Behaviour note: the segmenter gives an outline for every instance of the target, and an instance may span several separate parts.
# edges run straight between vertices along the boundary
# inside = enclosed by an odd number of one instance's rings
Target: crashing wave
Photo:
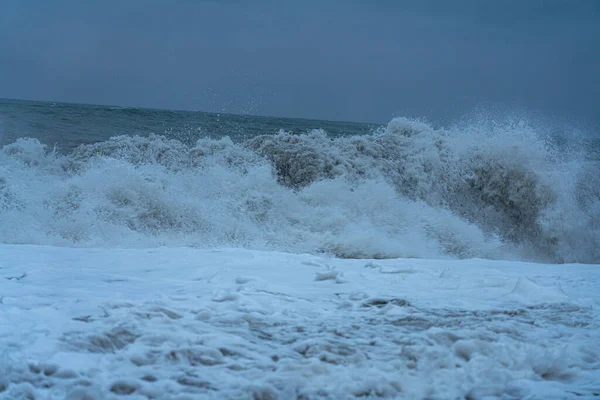
[[[521,123],[483,129],[478,126],[441,130],[422,122],[399,118],[371,135],[332,137],[319,130],[303,134],[287,133],[257,136],[239,144],[228,139],[199,139],[193,147],[163,136],[119,136],[103,142],[80,146],[67,156],[50,151],[34,139],[20,139],[0,150],[0,242],[95,246],[237,246],[297,252],[326,252],[340,257],[363,258],[412,257],[451,257],[518,258],[559,262],[600,262],[600,201],[598,164],[566,158],[538,136],[535,130]]]

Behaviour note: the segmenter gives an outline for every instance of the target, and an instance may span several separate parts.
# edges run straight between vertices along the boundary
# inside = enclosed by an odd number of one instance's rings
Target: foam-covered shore
[[[107,398],[154,399],[256,399],[453,398],[591,398],[600,394],[600,344],[599,293],[600,265],[564,265],[482,260],[345,260],[320,256],[233,249],[206,250],[186,248],[131,249],[69,248],[0,244],[0,399],[102,399]]]

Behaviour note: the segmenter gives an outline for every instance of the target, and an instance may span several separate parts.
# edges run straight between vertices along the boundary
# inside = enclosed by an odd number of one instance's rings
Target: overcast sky
[[[422,116],[432,119],[461,116],[478,106],[520,108],[555,116],[600,123],[600,1],[546,1],[538,0],[504,1],[465,0],[449,1],[354,0],[340,1],[289,1],[95,0],[1,0],[0,5],[0,97],[212,111],[377,122],[385,122],[397,115]]]

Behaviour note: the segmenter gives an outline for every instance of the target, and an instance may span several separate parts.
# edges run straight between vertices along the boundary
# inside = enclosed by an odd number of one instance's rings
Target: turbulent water
[[[552,137],[540,126],[521,121],[480,119],[443,129],[417,121],[397,117],[385,126],[257,117],[8,101],[1,101],[0,110],[0,242],[76,246],[128,247],[147,246],[247,247],[257,249],[332,254],[339,257],[358,258],[424,257],[521,259],[552,262],[600,263],[600,167],[596,142]]]

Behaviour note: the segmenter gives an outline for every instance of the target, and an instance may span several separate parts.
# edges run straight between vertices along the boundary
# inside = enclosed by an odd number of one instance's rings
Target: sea
[[[522,116],[478,113],[447,125],[399,116],[381,125],[73,104],[1,100],[0,105],[0,400],[170,399],[588,399],[600,397],[600,174],[597,135]]]
[[[205,248],[224,247],[329,255],[341,258],[474,258],[520,260],[551,263],[600,263],[600,144],[597,135],[549,128],[547,124],[520,118],[481,115],[441,126],[420,119],[392,118],[386,125],[214,113],[13,100],[0,100],[0,242],[7,244],[29,244],[74,247],[108,247],[139,248],[165,246]]]

